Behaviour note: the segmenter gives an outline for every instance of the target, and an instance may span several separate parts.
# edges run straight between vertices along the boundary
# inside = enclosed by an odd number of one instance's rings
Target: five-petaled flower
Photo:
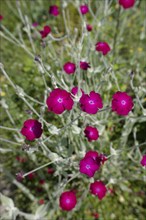
[[[93,157],[88,156],[85,156],[82,160],[81,159],[79,164],[80,170],[80,172],[88,176],[89,177],[93,177],[96,171],[100,168],[100,164],[96,162],[97,161],[92,158]]]
[[[27,140],[32,141],[36,139],[36,138],[40,138],[42,134],[43,130],[42,129],[42,124],[38,121],[34,119],[29,119],[25,121],[23,125],[23,128],[21,130],[21,134],[26,137]]]
[[[146,167],[146,155],[143,155],[143,156],[140,162],[142,166]]]
[[[60,197],[60,201],[58,202],[60,202],[60,206],[63,210],[68,211],[72,210],[76,205],[77,202],[76,195],[73,191],[66,191],[62,193]]]
[[[86,69],[90,68],[90,64],[84,61],[80,61],[80,68],[84,70],[88,70]]]
[[[65,63],[63,67],[64,71],[68,74],[72,74],[75,73],[76,67],[76,65],[74,63],[68,62],[66,63]]]
[[[90,184],[90,190],[91,194],[92,194],[96,196],[100,199],[98,200],[102,200],[105,196],[107,191],[107,189],[105,185],[102,181],[95,181],[95,182]]]
[[[107,44],[109,43],[103,42],[97,42],[96,45],[96,51],[101,52],[104,56],[108,53],[109,53],[111,49],[109,45]]]
[[[80,11],[82,15],[87,14],[89,11],[88,5],[85,4],[80,6]]]
[[[54,89],[50,94],[49,97],[48,97],[46,102],[48,107],[48,110],[54,112],[56,114],[61,114],[66,110],[71,110],[73,106],[74,103],[71,97],[71,94],[65,90],[58,88]]]
[[[95,114],[99,111],[98,110],[103,108],[102,100],[100,94],[93,91],[91,91],[89,95],[87,94],[83,94],[82,97],[81,96],[79,103],[80,101],[80,106],[82,110],[83,111],[89,114]]]
[[[112,110],[116,112],[118,115],[122,115],[124,116],[128,115],[128,113],[132,110],[133,106],[133,102],[131,97],[125,92],[121,92],[119,91],[115,93],[112,98]]]
[[[128,9],[134,6],[135,2],[135,0],[119,0],[119,4],[125,9]]]
[[[85,157],[90,157],[96,161],[98,160],[96,159],[100,156],[99,155],[97,151],[93,151],[92,150],[88,151],[85,155]]]
[[[51,7],[50,5],[49,12],[50,14],[54,16],[58,16],[59,14],[59,10],[57,5],[52,5]]]
[[[84,131],[85,135],[85,138],[86,136],[89,142],[90,142],[94,140],[94,141],[98,139],[99,138],[99,134],[97,128],[91,126],[87,126]]]
[[[41,35],[42,38],[46,38],[48,35],[49,33],[50,35],[51,29],[49,26],[44,26],[43,30],[39,31]]]

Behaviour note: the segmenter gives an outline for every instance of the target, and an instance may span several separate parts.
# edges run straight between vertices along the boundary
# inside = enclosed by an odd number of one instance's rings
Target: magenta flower
[[[95,218],[93,219],[98,219],[99,218],[99,214],[96,212],[94,213],[92,213],[92,216]]]
[[[74,103],[71,97],[71,94],[68,92],[62,89],[58,88],[55,89],[51,92],[49,97],[48,97],[46,102],[48,107],[48,110],[54,112],[56,114],[60,114],[64,112],[66,110],[71,110],[73,106]]]
[[[60,206],[63,210],[68,211],[72,210],[76,205],[77,201],[75,193],[72,191],[66,191],[62,193],[60,197]]]
[[[34,22],[32,25],[33,27],[37,27],[39,25],[38,22]]]
[[[99,138],[99,134],[97,129],[95,127],[87,126],[84,131],[85,135],[85,138],[86,136],[89,142],[90,142],[94,140],[97,140]]]
[[[44,183],[45,185],[45,180],[44,179],[40,179],[39,182],[39,184],[43,185]]]
[[[96,45],[96,51],[98,51],[102,53],[104,55],[105,55],[109,52],[110,52],[111,49],[109,45],[105,42],[97,42]]]
[[[59,10],[57,5],[52,5],[51,7],[50,5],[49,13],[54,16],[58,16],[59,14]]]
[[[104,164],[108,159],[104,154],[100,154],[97,160],[102,164]]]
[[[39,205],[41,205],[45,204],[45,200],[44,199],[40,199],[38,202]]]
[[[87,94],[83,94],[82,97],[81,96],[79,103],[80,101],[80,106],[82,110],[83,111],[89,114],[95,114],[97,113],[99,109],[103,108],[102,100],[100,94],[97,93],[93,91],[91,91],[89,95]]]
[[[42,38],[46,38],[51,31],[51,28],[48,26],[44,26],[43,30],[40,31],[41,36]]]
[[[1,14],[0,16],[0,21],[4,20],[3,19],[3,16]]]
[[[71,91],[71,93],[75,96],[78,92],[78,87],[76,86],[77,87],[73,87]],[[84,92],[80,87],[80,91],[82,92],[83,95],[84,93]]]
[[[91,151],[88,151],[85,155],[85,157],[90,157],[96,161],[99,155],[98,156],[98,152],[90,150]]]
[[[88,24],[86,26],[87,31],[90,31],[88,32],[92,31],[92,27],[93,29],[92,25]]]
[[[21,172],[16,173],[16,180],[20,182],[21,181],[24,179],[23,174],[24,176],[24,172],[23,171],[19,171]]]
[[[133,7],[135,3],[135,0],[119,0],[119,4],[125,9],[127,9]]]
[[[16,160],[21,163],[25,163],[27,160],[28,159],[18,156],[17,155]]]
[[[36,138],[40,138],[42,134],[43,130],[42,129],[42,124],[38,121],[34,119],[29,119],[25,121],[23,125],[23,128],[21,130],[21,134],[26,137],[27,140],[32,141],[36,139]]]
[[[99,168],[99,164],[91,157],[85,157],[81,160],[80,161],[80,165],[79,163],[80,168],[80,172],[87,175],[89,177],[93,177],[95,173]]]
[[[105,185],[102,181],[95,181],[95,182],[90,184],[90,190],[91,194],[98,196],[98,197],[101,201],[105,196],[107,191],[107,189]]]
[[[82,15],[83,15],[89,12],[89,10],[88,5],[85,4],[80,6],[80,11]]]
[[[118,115],[122,115],[124,116],[128,115],[128,113],[132,110],[133,106],[133,102],[131,97],[125,92],[121,92],[119,91],[115,93],[112,98],[112,110],[116,112]]]
[[[52,174],[56,171],[52,168],[48,168],[47,171],[48,174]]]
[[[29,180],[33,180],[35,177],[36,176],[35,173],[31,172],[33,173],[28,174],[28,176],[27,176]]]
[[[64,71],[68,74],[73,74],[74,73],[76,69],[76,65],[74,63],[68,62],[66,63],[65,63],[63,67]]]
[[[86,62],[82,61],[80,61],[80,68],[84,70],[88,70],[86,69],[90,68],[90,64]]]
[[[100,157],[98,153],[98,152],[90,150],[91,151],[89,151],[86,153],[84,158],[88,158],[89,157],[93,159],[96,163],[98,167],[99,168],[95,171],[99,170],[101,163]]]
[[[143,155],[143,156],[140,162],[142,166],[145,166],[146,168],[146,155]]]

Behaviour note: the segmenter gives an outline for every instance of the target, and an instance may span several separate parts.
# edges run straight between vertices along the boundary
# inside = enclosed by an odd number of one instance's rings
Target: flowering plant
[[[145,180],[146,155],[145,126],[146,119],[145,100],[145,65],[143,61],[145,56],[143,49],[145,36],[143,22],[145,17],[143,12],[144,2],[133,0],[73,1],[67,0],[59,1],[55,0],[51,6],[51,1],[16,1],[16,9],[10,0],[5,1],[9,4],[2,3],[2,10],[0,18],[0,32],[2,43],[2,58],[0,66],[2,77],[1,101],[2,111],[1,139],[2,143],[0,150],[3,154],[2,161],[2,193],[1,197],[4,213],[2,213],[3,219],[47,219],[86,219],[101,218],[106,220],[113,219],[120,219],[123,215],[127,219],[143,219],[145,215],[144,190]],[[133,212],[137,206],[137,211]],[[6,188],[8,192],[6,197]]]

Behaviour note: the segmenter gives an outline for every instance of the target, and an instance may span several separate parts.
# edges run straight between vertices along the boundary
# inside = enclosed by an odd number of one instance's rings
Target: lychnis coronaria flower
[[[109,51],[110,53],[110,49],[111,50],[109,45],[105,42],[100,42],[96,43],[96,51],[100,52],[104,55],[106,55]]]
[[[72,88],[71,91],[71,92],[74,96],[77,95],[78,91],[78,87],[76,86]],[[84,92],[80,87],[80,90],[83,96]]]
[[[116,112],[118,115],[122,115],[124,116],[128,115],[128,113],[132,110],[133,106],[133,102],[131,97],[125,92],[121,92],[119,91],[115,93],[112,98],[112,110]]]
[[[86,69],[90,68],[90,64],[84,61],[80,61],[80,68],[84,70],[88,70]]]
[[[32,141],[37,138],[40,138],[41,134],[42,136],[42,132],[43,132],[41,123],[38,121],[33,119],[29,119],[25,121],[23,125],[23,128],[21,130],[21,134],[26,137],[27,140]]]
[[[83,111],[89,114],[95,114],[97,113],[99,109],[103,108],[102,100],[100,94],[97,93],[93,91],[91,91],[89,95],[87,94],[83,94],[82,97],[81,96],[79,103],[80,101],[80,106],[82,110]]]
[[[119,4],[125,9],[127,9],[133,7],[135,3],[135,0],[119,0]]]
[[[92,31],[92,25],[88,24],[86,26],[87,31],[90,31],[88,32]]]
[[[65,63],[63,67],[64,71],[68,74],[73,74],[74,73],[76,69],[76,65],[74,63],[68,62],[66,63]]]
[[[85,135],[85,138],[86,136],[89,142],[90,142],[94,140],[94,141],[98,139],[99,138],[99,134],[97,128],[91,126],[87,126],[84,131]]]
[[[90,184],[90,190],[91,194],[92,194],[96,196],[100,199],[98,200],[102,200],[105,196],[107,191],[107,189],[105,185],[102,181],[95,181],[95,182]]]
[[[80,165],[79,163],[80,168],[80,172],[87,175],[89,177],[93,177],[95,173],[100,167],[100,166],[92,157],[88,157],[86,156],[81,160],[80,161]]]
[[[43,30],[40,31],[41,37],[43,38],[47,37],[50,32],[51,32],[51,28],[48,26],[44,26]]]
[[[48,97],[46,102],[48,107],[48,110],[54,112],[56,114],[60,114],[64,112],[66,110],[71,110],[73,106],[74,103],[71,97],[71,94],[65,90],[58,88],[54,89],[50,94],[49,97]]]
[[[97,151],[93,151],[92,150],[88,151],[85,155],[85,157],[90,157],[94,159],[97,163],[99,166],[100,168],[100,165],[104,164],[108,159],[107,158],[104,154],[100,153],[102,154],[98,154],[98,152]]]
[[[91,151],[88,151],[85,155],[85,157],[90,157],[94,159],[96,162],[99,155],[98,152],[90,150]]]
[[[80,6],[80,11],[82,15],[83,15],[89,12],[89,10],[88,5],[85,4]]]
[[[59,14],[59,10],[57,5],[52,5],[51,7],[50,5],[49,13],[54,16],[58,16]]]
[[[146,155],[143,155],[143,156],[140,162],[142,166],[145,166],[146,168]]]
[[[39,25],[38,22],[36,22],[32,23],[33,28],[34,27],[37,27]]]
[[[66,191],[62,193],[60,197],[60,206],[63,210],[68,211],[72,210],[76,205],[77,201],[75,193],[72,191]]]
[[[104,164],[108,159],[105,155],[101,153],[98,158],[97,160],[101,163],[99,164]]]

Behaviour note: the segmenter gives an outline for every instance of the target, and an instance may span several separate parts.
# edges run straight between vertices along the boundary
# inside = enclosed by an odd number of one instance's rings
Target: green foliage
[[[6,72],[16,87],[14,90],[11,82],[2,73],[1,78],[1,123],[2,127],[0,136],[1,144],[0,150],[2,154],[1,158],[2,206],[2,219],[22,219],[35,220],[39,219],[60,220],[70,219],[77,220],[94,220],[93,213],[99,212],[99,220],[144,220],[146,215],[146,193],[145,189],[146,179],[146,170],[140,164],[140,159],[146,152],[146,140],[145,136],[146,124],[146,106],[145,89],[146,73],[145,50],[146,41],[145,28],[145,13],[146,4],[145,0],[137,0],[135,7],[128,10],[122,10],[116,0],[90,1],[84,1],[91,6],[92,11],[87,16],[81,17],[77,9],[82,1],[63,0],[47,1],[38,0],[22,1],[6,0],[1,2],[1,13],[5,17],[1,22],[0,32],[1,36],[1,62]],[[112,94],[119,90],[128,92],[134,99],[134,110],[126,117],[119,116],[109,110],[101,112],[95,115],[88,115],[83,112],[81,114],[77,101],[72,112],[65,112],[61,116],[48,112],[46,105],[46,99],[50,91],[57,86],[70,91],[75,84],[81,86],[87,93],[94,90],[100,93],[103,99],[104,107],[110,106]],[[94,179],[100,179],[104,181],[108,188],[112,189],[112,193],[108,192],[106,197],[101,201],[89,193],[89,185],[92,180],[79,173],[79,162],[86,152],[91,149],[107,155],[109,159],[96,174]],[[41,120],[44,130],[43,137],[33,142],[26,141],[20,133],[23,123],[27,118],[35,118]],[[69,189],[73,189],[77,191],[78,204],[74,210],[67,213],[60,210],[58,203],[59,197],[62,192]],[[63,64],[69,60],[78,64],[81,59],[85,59],[91,64],[91,68],[86,72],[78,68],[75,75],[67,75],[62,71]],[[83,132],[87,123],[97,127],[100,133],[100,137],[98,141],[90,143],[86,139]],[[106,58],[95,52],[95,42],[103,40],[109,42],[112,48],[111,52]],[[21,183],[16,180],[16,174],[22,171],[26,173],[50,162],[51,164],[34,172],[34,179],[26,176]],[[39,32],[45,25],[51,25],[52,35],[41,41]],[[58,4],[61,14],[57,17],[51,17],[48,13],[48,7],[53,4]],[[93,31],[89,33],[85,29],[85,23],[93,24]],[[32,27],[32,22],[39,22],[39,27]],[[48,173],[48,168],[54,169],[54,173]],[[23,162],[18,161],[18,157],[27,160]],[[45,180],[45,184],[40,184],[39,180]],[[39,205],[42,198],[45,204]],[[27,34],[29,27],[31,37]]]

